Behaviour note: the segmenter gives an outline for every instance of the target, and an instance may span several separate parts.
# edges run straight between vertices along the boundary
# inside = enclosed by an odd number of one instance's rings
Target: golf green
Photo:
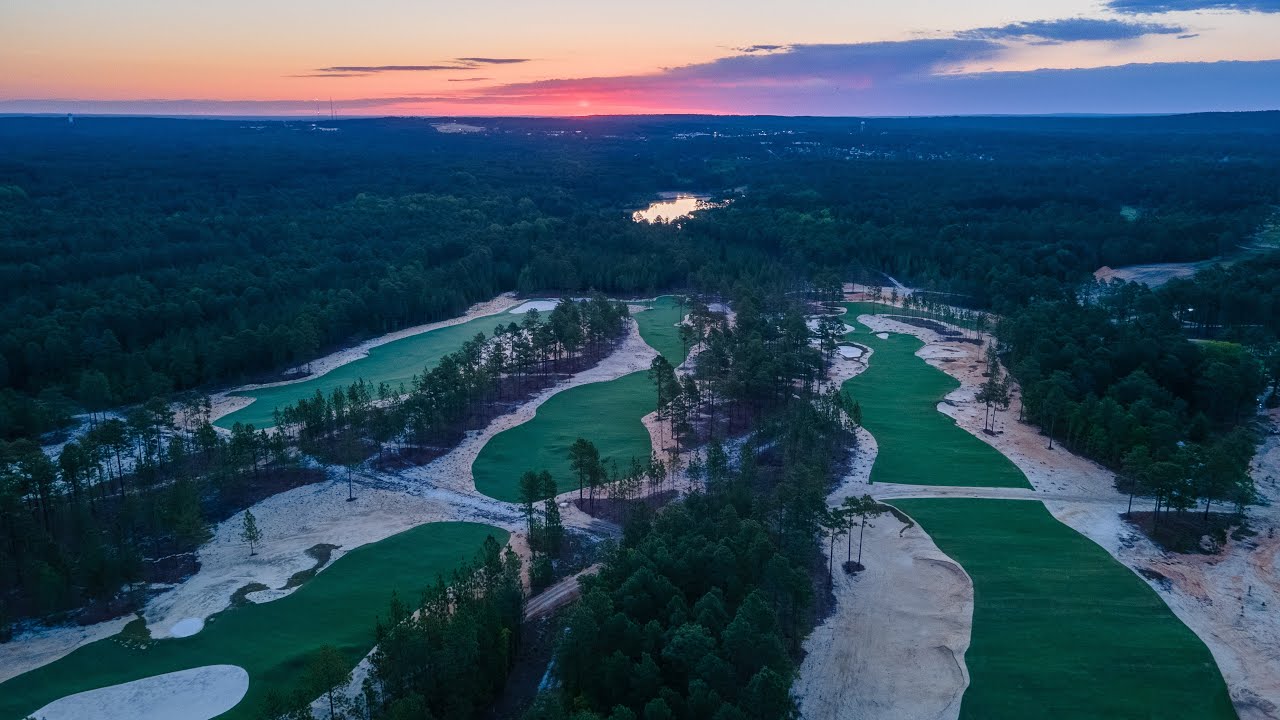
[[[477,490],[500,501],[519,502],[519,477],[526,471],[550,471],[562,493],[578,485],[571,468],[567,450],[580,436],[594,443],[606,463],[615,461],[620,471],[626,471],[633,456],[646,463],[651,453],[651,440],[641,419],[656,408],[656,391],[646,372],[636,372],[611,381],[581,385],[555,394],[539,407],[534,418],[491,438],[474,461],[472,470]]]
[[[361,379],[374,385],[385,382],[393,388],[409,384],[412,378],[435,364],[445,355],[460,349],[463,343],[482,333],[488,338],[498,323],[521,322],[524,315],[500,313],[482,317],[460,324],[437,329],[393,341],[370,349],[367,356],[338,367],[320,376],[294,383],[232,393],[232,395],[255,398],[251,404],[218,419],[214,424],[228,429],[238,422],[261,429],[274,426],[273,414],[276,409],[290,406],[302,399],[312,397],[317,390],[327,395],[340,388],[345,388]]]
[[[862,405],[864,427],[876,438],[879,451],[870,476],[871,481],[927,485],[1012,487],[1031,488],[1024,475],[1008,458],[955,424],[953,420],[937,410],[937,403],[961,384],[947,374],[933,367],[914,354],[924,344],[912,335],[892,334],[882,340],[855,320],[858,315],[882,311],[883,306],[849,302],[846,323],[859,328],[845,338],[870,347],[874,352],[865,371],[844,383],[843,389]]]
[[[961,717],[982,720],[1009,718],[1236,718],[1226,685],[1209,651],[1146,584],[1096,544],[1053,518],[1039,501],[971,499],[912,499],[891,501],[930,534],[941,550],[962,565],[974,582],[975,603],[971,645],[964,658],[972,680],[962,700]]]
[[[475,523],[430,523],[352,550],[290,595],[272,602],[230,608],[209,620],[202,632],[190,637],[156,641],[144,649],[127,646],[118,636],[91,643],[56,661],[0,684],[0,718],[21,718],[66,695],[184,669],[222,663],[242,666],[251,677],[247,696],[225,718],[256,718],[268,689],[273,688],[287,696],[302,680],[310,655],[323,645],[335,645],[352,668],[373,646],[375,617],[385,615],[393,590],[406,602],[415,603],[420,591],[476,555],[487,535],[505,543],[506,531]]]

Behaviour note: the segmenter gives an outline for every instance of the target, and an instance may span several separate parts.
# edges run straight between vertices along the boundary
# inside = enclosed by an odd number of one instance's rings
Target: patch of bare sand
[[[932,331],[872,315],[858,319],[874,329],[914,334],[927,344],[916,354],[962,383],[937,407],[970,433],[1004,453],[1024,472],[1036,490],[874,485],[876,497],[1018,497],[1043,500],[1054,517],[1093,540],[1155,589],[1179,618],[1206,643],[1222,673],[1237,711],[1244,720],[1280,718],[1280,581],[1280,507],[1269,499],[1280,500],[1280,436],[1270,435],[1260,448],[1251,468],[1259,490],[1269,503],[1249,509],[1250,522],[1259,535],[1241,540],[1230,540],[1218,555],[1166,553],[1121,518],[1129,499],[1115,490],[1113,473],[1056,445],[1051,451],[1037,427],[1015,419],[1021,393],[1015,384],[1013,409],[997,416],[995,437],[982,431],[984,409],[973,400],[982,379],[981,347],[947,340]],[[1280,419],[1280,410],[1268,415],[1273,427]],[[1137,500],[1134,506],[1149,506],[1149,501]]]
[[[285,375],[298,374],[296,378],[274,382],[246,385],[211,394],[211,422],[251,404],[255,399],[230,394],[292,384],[317,378],[336,368],[367,356],[370,349],[402,339],[423,333],[468,322],[481,317],[499,314],[517,305],[518,301],[514,293],[504,293],[492,299],[472,305],[463,315],[437,322],[422,324],[385,334],[285,371]],[[183,408],[179,405],[174,407],[177,422],[181,427]]]
[[[940,550],[919,525],[906,529],[892,516],[883,516],[868,524],[863,544],[864,571],[852,576],[837,567],[833,579],[836,604],[833,614],[817,627],[804,644],[806,654],[793,689],[805,720],[950,719],[958,718],[961,699],[970,679],[963,657],[969,645],[973,608],[973,585],[966,572]],[[828,497],[829,506],[839,505],[846,496],[863,494],[876,454],[876,440],[863,429],[858,429],[859,449],[844,484]],[[836,565],[844,560],[848,549],[845,542],[836,542]]]
[[[241,667],[229,665],[211,665],[154,676],[112,686],[87,691],[62,698],[36,711],[32,717],[38,720],[83,720],[89,718],[96,720],[207,720],[223,714],[240,702],[249,689],[249,674]]]

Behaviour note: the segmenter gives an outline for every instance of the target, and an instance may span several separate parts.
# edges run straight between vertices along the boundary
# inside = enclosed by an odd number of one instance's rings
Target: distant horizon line
[[[328,117],[308,114],[265,114],[259,115],[192,113],[136,113],[44,112],[38,113],[0,112],[0,119],[31,118],[64,118],[69,117],[113,119],[155,119],[301,121],[309,122],[393,119],[456,120],[546,119],[551,120],[607,118],[752,118],[853,120],[860,119],[899,120],[914,119],[985,118],[1120,118],[1181,117],[1212,115],[1256,115],[1280,112],[1278,108],[1262,110],[1213,110],[1189,112],[1113,113],[952,113],[905,115],[817,115],[813,114],[791,115],[760,113],[610,113],[571,115],[535,114],[451,115],[397,114],[337,115]]]

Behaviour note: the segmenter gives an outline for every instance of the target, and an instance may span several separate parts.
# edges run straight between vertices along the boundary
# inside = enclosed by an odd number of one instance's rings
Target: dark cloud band
[[[1106,5],[1110,10],[1127,14],[1160,14],[1173,12],[1209,10],[1239,12],[1274,13],[1280,12],[1280,0],[1110,0]]]

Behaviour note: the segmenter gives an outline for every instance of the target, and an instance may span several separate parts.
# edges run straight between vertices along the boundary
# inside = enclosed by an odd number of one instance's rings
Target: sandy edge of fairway
[[[1036,490],[875,485],[875,497],[1011,497],[1042,500],[1052,516],[1095,542],[1154,588],[1175,614],[1208,646],[1225,680],[1236,711],[1243,720],[1280,720],[1280,568],[1280,503],[1250,508],[1249,515],[1258,535],[1245,541],[1229,541],[1222,553],[1213,556],[1166,553],[1122,519],[1129,498],[1115,490],[1112,472],[1055,444],[1052,451],[1036,426],[1016,420],[1021,400],[1020,388],[1014,384],[1012,410],[999,414],[995,426],[1002,434],[991,436],[982,431],[984,409],[973,400],[982,381],[981,348],[975,344],[948,342],[935,332],[879,316],[861,315],[858,320],[875,331],[911,334],[926,344],[915,354],[962,383],[937,406],[939,411],[955,419],[958,425],[1007,456],[1028,478]],[[1268,435],[1251,466],[1261,494],[1280,501],[1280,436]],[[1280,426],[1280,410],[1268,414],[1273,427]],[[1134,509],[1150,510],[1151,501],[1138,499]],[[1157,571],[1163,578],[1147,578],[1140,571]]]
[[[229,710],[241,701],[249,687],[249,676],[243,668],[232,665],[212,665],[153,676],[121,684],[91,690],[61,698],[33,713],[36,720],[79,720],[85,718],[100,720],[209,720]]]
[[[954,720],[970,678],[963,657],[969,645],[973,613],[973,585],[966,572],[940,550],[919,525],[900,533],[903,526],[889,515],[869,523],[864,541],[865,571],[851,577],[838,567],[834,573],[835,610],[805,639],[805,654],[793,690],[805,720],[884,719],[900,718]],[[839,505],[845,497],[868,493],[870,473],[879,449],[875,438],[863,428],[858,428],[858,451],[842,484],[827,497],[828,506]],[[875,358],[870,348],[861,358],[835,358],[826,386],[835,388],[864,371]],[[847,549],[845,540],[835,543],[836,564],[842,562]],[[829,543],[823,542],[823,553],[829,553]]]
[[[555,394],[582,384],[609,381],[647,368],[656,353],[641,338],[633,318],[623,343],[597,365],[547,389],[513,411],[495,419],[482,431],[469,433],[458,447],[427,465],[395,473],[357,471],[357,502],[348,503],[344,468],[326,468],[330,479],[274,495],[251,507],[265,538],[253,557],[239,537],[244,515],[240,512],[211,529],[214,537],[199,549],[200,571],[180,584],[171,586],[149,601],[143,612],[154,637],[163,638],[174,624],[186,618],[205,618],[227,607],[233,592],[252,582],[268,586],[269,590],[251,594],[251,600],[270,601],[291,593],[283,588],[294,573],[313,567],[314,562],[304,551],[320,542],[338,545],[326,567],[350,550],[425,523],[457,520],[484,523],[519,533],[524,523],[517,506],[484,496],[475,490],[470,468],[481,449],[496,434],[532,419],[538,407]],[[91,626],[32,627],[0,647],[0,683],[61,658],[80,646],[118,634],[134,616],[127,616]],[[598,522],[572,507],[565,510],[564,523],[571,528],[593,530]]]
[[[497,315],[518,305],[519,301],[514,292],[506,292],[490,300],[472,305],[464,314],[456,317],[406,328],[382,335],[287,370],[285,374],[300,372],[309,368],[309,374],[301,377],[266,383],[244,385],[221,391],[210,396],[212,411],[210,417],[210,423],[253,403],[255,398],[232,394],[288,385],[315,379],[337,368],[366,357],[371,349],[402,339],[427,332],[468,322],[486,316]],[[174,407],[180,414],[182,408]]]

